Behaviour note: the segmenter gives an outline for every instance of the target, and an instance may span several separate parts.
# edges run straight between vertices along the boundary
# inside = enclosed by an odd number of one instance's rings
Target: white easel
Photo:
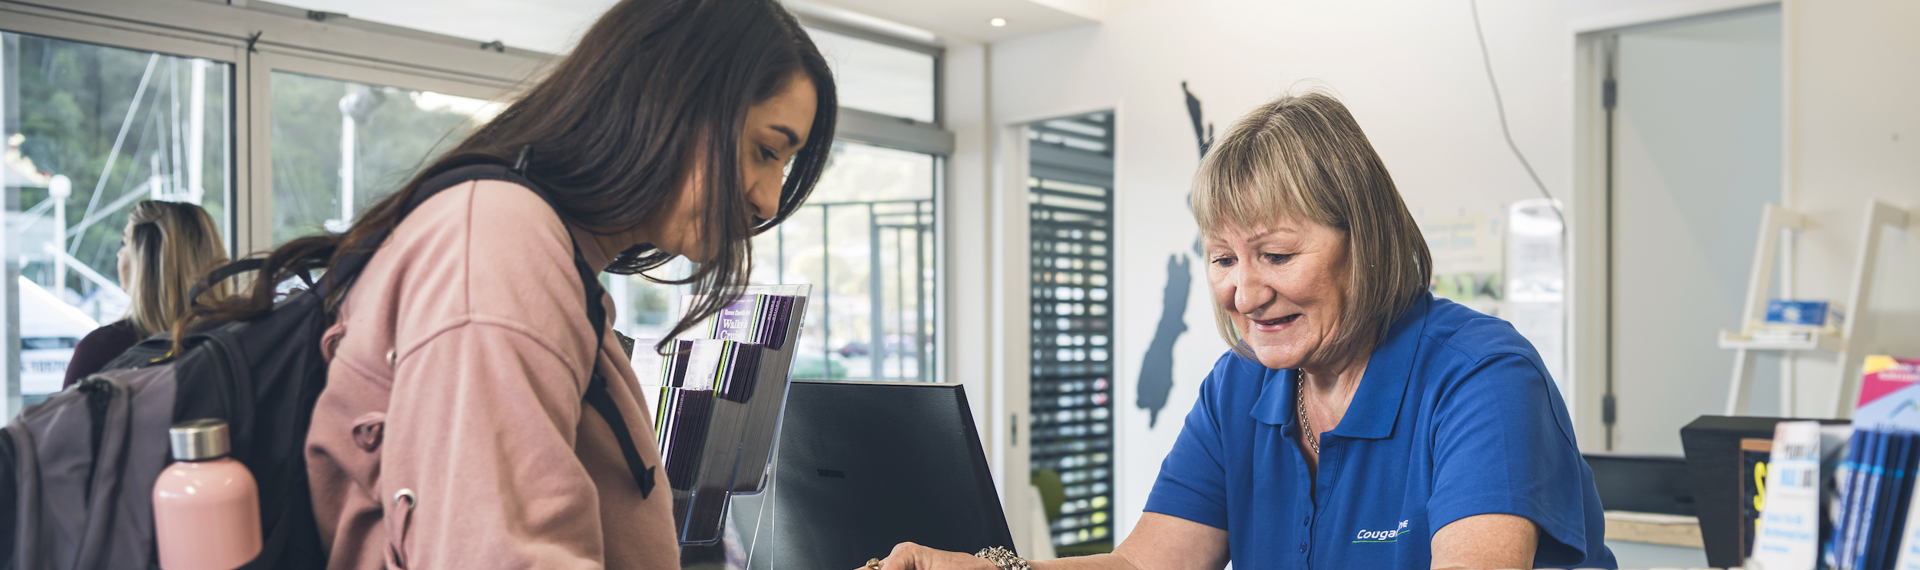
[[[1740,331],[1721,331],[1718,346],[1736,351],[1726,410],[1728,416],[1746,415],[1750,398],[1749,377],[1755,351],[1825,351],[1837,354],[1838,377],[1831,407],[1835,418],[1849,418],[1859,390],[1858,365],[1864,345],[1857,336],[1858,324],[1867,313],[1883,227],[1887,225],[1904,226],[1916,219],[1908,211],[1877,200],[1870,200],[1867,207],[1848,300],[1844,306],[1845,316],[1842,332],[1838,334],[1815,332],[1808,340],[1787,342],[1755,341],[1751,335],[1764,324],[1767,301],[1771,298],[1770,284],[1782,229],[1805,230],[1808,224],[1805,215],[1771,204],[1765,207]],[[1780,385],[1781,417],[1795,417],[1795,387],[1790,375],[1782,377]]]

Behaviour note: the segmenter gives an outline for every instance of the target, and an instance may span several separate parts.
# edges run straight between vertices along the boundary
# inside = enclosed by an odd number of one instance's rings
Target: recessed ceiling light
[[[1007,25],[1007,20],[1003,18],[992,18],[989,22],[991,26],[996,27],[1003,27]]]

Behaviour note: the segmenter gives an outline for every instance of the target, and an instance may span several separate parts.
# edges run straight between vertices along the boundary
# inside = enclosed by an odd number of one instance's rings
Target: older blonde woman
[[[1240,568],[1453,568],[1615,567],[1615,560],[1603,541],[1604,521],[1591,473],[1579,454],[1564,404],[1534,348],[1507,323],[1428,294],[1431,266],[1428,248],[1379,158],[1345,106],[1327,95],[1313,93],[1274,100],[1239,120],[1203,163],[1193,193],[1220,332],[1234,349],[1218,360],[1163,467],[1136,528],[1112,554],[1030,563],[1036,569],[1220,569],[1230,561]],[[1029,563],[999,552],[978,557],[932,550],[906,543],[877,565],[882,569],[1025,568]]]

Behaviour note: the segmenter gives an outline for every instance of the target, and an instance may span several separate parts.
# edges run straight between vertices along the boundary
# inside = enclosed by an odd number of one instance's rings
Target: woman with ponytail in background
[[[140,201],[132,208],[118,256],[118,276],[122,286],[131,299],[126,318],[92,331],[76,345],[63,382],[63,389],[92,374],[142,339],[171,329],[175,321],[187,314],[189,303],[187,296],[195,282],[208,271],[227,262],[224,243],[217,225],[205,210],[194,204],[160,201]],[[225,294],[226,285],[220,283],[211,291],[216,295]]]

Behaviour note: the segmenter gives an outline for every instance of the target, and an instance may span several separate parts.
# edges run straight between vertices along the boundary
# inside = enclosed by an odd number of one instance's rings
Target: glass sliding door
[[[280,244],[297,237],[323,231],[344,232],[357,213],[407,182],[426,162],[452,146],[497,114],[503,105],[478,99],[275,70],[271,76],[273,216],[273,243]]]

